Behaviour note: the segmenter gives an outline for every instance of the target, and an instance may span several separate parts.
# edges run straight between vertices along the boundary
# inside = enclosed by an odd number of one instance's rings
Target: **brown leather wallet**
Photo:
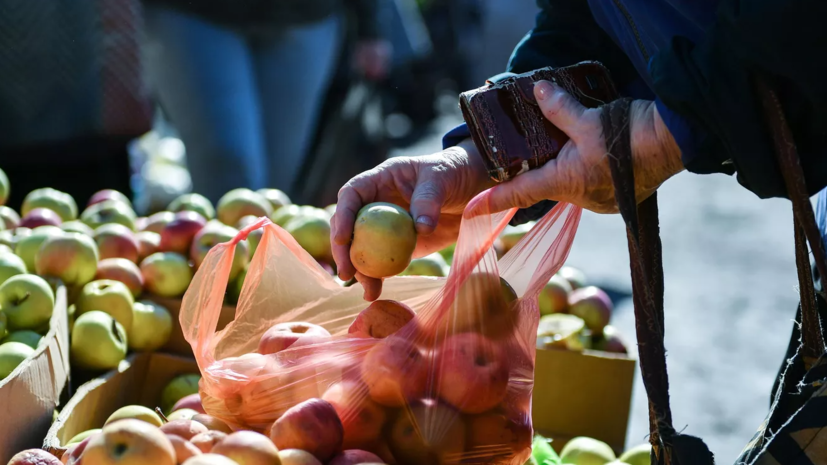
[[[560,86],[588,108],[594,108],[617,99],[619,95],[607,69],[599,62],[589,61],[566,67],[544,68],[527,73],[512,76],[498,82],[489,82],[485,86],[460,94],[460,107],[473,139],[484,160],[490,176],[495,182],[504,182],[524,172],[541,166],[556,156],[569,137],[545,118],[538,105],[533,92],[534,83],[541,80],[551,81]]]

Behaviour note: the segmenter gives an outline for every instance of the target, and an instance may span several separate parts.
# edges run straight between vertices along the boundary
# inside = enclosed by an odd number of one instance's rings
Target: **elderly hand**
[[[568,202],[599,213],[616,213],[617,208],[609,165],[606,144],[603,138],[600,109],[587,109],[561,88],[548,81],[539,81],[534,88],[534,94],[545,116],[549,121],[568,135],[570,139],[561,150],[558,156],[540,168],[523,174],[494,188],[489,198],[491,211],[496,212],[515,207],[525,208],[547,199]],[[680,155],[680,150],[660,117],[653,101],[635,100],[630,108],[631,142],[637,198],[639,202],[651,195],[667,179],[683,170]]]
[[[470,139],[456,146],[432,155],[417,157],[399,157],[388,160],[377,167],[353,178],[340,190],[336,210],[332,220],[332,247],[340,279],[347,281],[355,276],[365,289],[365,299],[371,301],[377,299],[381,293],[381,280],[367,277],[357,273],[350,259],[350,247],[356,215],[364,205],[375,202],[390,202],[408,209],[414,219],[418,236],[414,256],[419,257],[438,251],[456,241],[464,208],[473,197],[493,184],[488,176],[480,156]]]

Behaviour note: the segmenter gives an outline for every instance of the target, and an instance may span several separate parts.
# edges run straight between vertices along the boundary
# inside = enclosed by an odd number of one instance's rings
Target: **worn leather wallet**
[[[484,160],[490,176],[495,182],[504,182],[524,172],[541,166],[558,155],[559,151],[568,140],[568,136],[545,118],[534,96],[534,83],[541,80],[551,81],[560,86],[588,108],[594,108],[619,98],[618,93],[607,69],[599,62],[589,61],[566,67],[540,69],[527,73],[511,76],[497,82],[488,82],[485,86],[460,94],[460,107],[473,139]]]

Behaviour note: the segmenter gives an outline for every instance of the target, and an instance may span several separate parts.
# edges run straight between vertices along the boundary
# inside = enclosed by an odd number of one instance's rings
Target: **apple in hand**
[[[65,233],[61,235],[48,238],[41,246],[35,257],[35,269],[38,275],[60,279],[66,286],[82,286],[93,280],[97,270],[97,264],[99,257],[97,247],[93,239],[82,234],[74,233]]]
[[[12,230],[16,228],[20,225],[21,217],[12,209],[4,205],[0,205],[0,220],[2,220],[2,225],[4,225],[6,230]]]
[[[411,408],[402,411],[390,428],[389,443],[394,457],[402,464],[427,464],[438,465],[450,463],[456,463],[457,458],[464,451],[466,438],[466,428],[459,412],[434,400],[427,399],[415,403]]]
[[[83,464],[106,465],[142,465],[146,464],[161,465],[176,465],[175,451],[167,436],[156,427],[143,421],[132,419],[126,419],[105,426],[100,434],[91,439],[82,456]]]
[[[222,455],[234,461],[240,465],[271,465],[275,463],[280,463],[279,454],[279,450],[268,437],[259,433],[251,431],[239,431],[229,435],[220,442],[214,446],[211,452],[217,454]]]
[[[47,281],[37,275],[21,274],[7,279],[0,287],[0,308],[7,318],[8,329],[12,331],[23,329],[35,330],[49,323],[55,304],[54,294]]]
[[[20,257],[10,252],[0,253],[0,285],[13,276],[24,274],[26,273],[26,265]]]
[[[595,337],[603,334],[603,330],[610,320],[613,308],[612,302],[606,293],[600,289],[594,286],[587,286],[573,291],[569,297],[569,312],[573,315],[577,316],[583,319],[587,327]]]
[[[366,393],[367,387],[360,381],[345,380],[333,385],[323,394],[322,399],[330,403],[336,411],[342,423],[344,431],[343,440],[343,448],[349,449],[363,447],[376,441],[381,434],[387,415],[385,409],[373,401]]]
[[[195,235],[190,248],[189,255],[197,269],[205,259],[209,251],[218,244],[228,242],[236,236],[239,231],[234,228],[217,222],[215,223],[209,223]],[[236,246],[233,258],[233,262],[229,279],[232,280],[245,268],[249,262],[248,244],[244,241],[240,241]]]
[[[169,311],[165,308],[152,302],[147,301],[143,302],[135,302],[133,306],[133,319],[131,328],[127,330],[127,334],[128,346],[131,350],[141,352],[148,352],[155,351],[163,347],[168,341],[172,331],[173,325],[172,317]]]
[[[174,220],[175,216],[174,212],[162,211],[151,215],[147,218],[142,230],[143,231],[153,232],[159,235],[166,225]]]
[[[127,286],[135,299],[143,292],[143,277],[139,267],[133,262],[124,258],[109,258],[102,260],[98,263],[95,280],[111,280],[118,281]]]
[[[354,321],[348,329],[348,334],[353,337],[364,338],[375,338],[380,339],[385,338],[395,333],[404,327],[414,319],[416,315],[414,311],[406,305],[397,301],[387,300],[378,300],[371,303],[366,309],[359,313]]]
[[[140,267],[144,280],[145,289],[151,293],[164,297],[180,297],[187,289],[193,277],[193,273],[186,258],[179,254],[171,252],[159,252],[151,255],[141,262]]]
[[[300,403],[287,410],[273,425],[270,432],[270,437],[279,449],[301,449],[309,452],[322,462],[326,462],[337,452],[341,449],[343,437],[343,426],[333,406],[328,402],[321,399],[313,398]]]
[[[122,325],[110,315],[101,311],[91,311],[77,317],[71,335],[71,362],[80,368],[96,370],[114,369],[125,358],[127,351],[126,333]]]
[[[311,343],[325,338],[330,337],[330,333],[322,327],[314,324],[301,322],[289,322],[274,325],[264,333],[259,343],[258,353],[263,354],[273,354],[281,351],[289,347],[301,339],[302,344]]]
[[[217,205],[217,218],[223,223],[227,225],[235,225],[243,216],[253,215],[259,217],[265,216],[269,217],[272,213],[272,207],[269,201],[261,195],[247,188],[237,188],[226,193],[219,201]]]
[[[160,249],[160,244],[161,236],[157,233],[149,231],[141,231],[136,234],[136,239],[138,243],[139,253],[139,263],[150,255],[159,251]]]
[[[499,346],[478,333],[459,333],[446,339],[439,353],[436,364],[439,368],[438,392],[441,398],[464,413],[482,413],[495,407],[502,402],[506,395],[509,377],[508,366],[503,353]]]
[[[94,229],[104,224],[114,223],[123,225],[133,231],[135,230],[136,219],[136,215],[130,206],[122,202],[115,200],[106,200],[87,207],[81,215],[81,220],[89,226]]]
[[[61,226],[62,221],[57,213],[47,208],[36,208],[24,215],[19,226],[33,229],[42,226]]]
[[[59,228],[55,226],[47,225],[49,226],[42,226],[32,230],[30,234],[18,239],[14,247],[15,254],[19,256],[23,261],[29,273],[35,273],[35,258],[42,244],[50,237],[62,235],[63,231]]]
[[[87,203],[87,207],[107,200],[118,201],[132,207],[132,204],[128,197],[122,193],[116,190],[112,189],[104,189],[99,191],[92,195]]]
[[[418,399],[425,393],[428,380],[428,361],[420,349],[407,339],[392,336],[382,340],[368,351],[361,365],[361,374],[372,399],[382,405],[392,407],[404,406],[411,399]]]
[[[554,313],[567,313],[569,305],[568,301],[572,288],[569,282],[559,274],[555,274],[544,287],[538,298],[539,309],[541,315],[546,315]]]
[[[21,208],[21,213],[24,217],[34,210],[40,208],[45,208],[51,210],[59,215],[61,221],[70,221],[76,219],[78,211],[77,206],[74,200],[69,194],[50,188],[41,188],[31,191],[24,199]]]
[[[41,449],[29,449],[18,453],[13,456],[7,465],[62,465],[61,461],[51,454]]]
[[[200,214],[190,211],[183,211],[175,214],[175,218],[162,229],[161,236],[160,250],[166,252],[174,252],[182,255],[186,255],[190,252],[190,247],[196,234],[206,225],[206,220]]]
[[[93,311],[101,311],[110,315],[118,321],[128,333],[133,323],[133,310],[134,300],[131,293],[124,283],[112,280],[98,280],[86,284],[82,289],[75,304],[78,315]]]
[[[124,258],[134,262],[138,262],[139,248],[138,243],[132,230],[120,224],[113,223],[102,225],[96,229],[93,236],[98,247],[100,259],[115,258]]]
[[[195,193],[188,194],[183,194],[171,202],[167,208],[168,211],[176,213],[182,211],[192,211],[198,213],[207,220],[212,220],[215,216],[215,210],[211,202],[205,196]]]

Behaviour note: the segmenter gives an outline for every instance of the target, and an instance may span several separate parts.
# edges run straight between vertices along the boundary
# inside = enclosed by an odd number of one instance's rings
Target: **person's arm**
[[[677,36],[669,48],[662,50],[651,59],[650,68],[655,90],[661,102],[658,109],[667,108],[707,134],[695,137],[693,154],[683,160],[687,170],[695,172],[730,172],[737,169],[739,182],[761,198],[786,196],[786,189],[775,159],[774,149],[763,118],[762,108],[754,90],[754,73],[759,72],[769,76],[775,84],[799,150],[809,191],[812,195],[827,184],[827,159],[824,155],[827,142],[827,87],[824,82],[827,67],[821,57],[827,45],[823,22],[827,12],[827,3],[816,0],[757,0],[746,4],[742,1],[726,0],[719,5],[717,19],[702,41],[694,43]]]

